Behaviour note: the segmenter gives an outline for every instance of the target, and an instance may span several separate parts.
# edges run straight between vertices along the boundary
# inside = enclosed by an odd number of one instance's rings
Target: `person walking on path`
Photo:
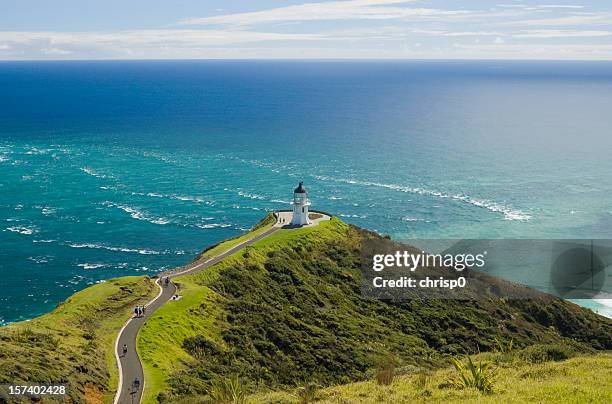
[[[128,349],[127,344],[124,344],[122,350],[124,358],[127,354]]]

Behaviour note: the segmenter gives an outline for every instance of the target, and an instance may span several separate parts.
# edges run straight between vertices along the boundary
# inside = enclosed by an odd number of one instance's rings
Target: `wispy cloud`
[[[396,20],[408,18],[445,16],[458,15],[469,13],[465,10],[447,10],[428,8],[415,8],[405,7],[409,3],[415,2],[417,0],[348,0],[344,1],[318,2],[274,8],[259,11],[228,14],[197,18],[190,18],[179,21],[179,25],[214,25],[251,26],[264,23],[272,23],[306,21],[358,20]]]
[[[600,12],[596,13],[578,13],[571,15],[550,17],[548,18],[537,18],[512,21],[504,23],[505,25],[514,26],[537,26],[541,27],[546,26],[579,26],[602,25],[612,25],[612,13],[608,12]]]
[[[604,31],[582,30],[526,30],[526,31],[514,34],[511,36],[518,38],[575,38],[598,37],[603,37],[612,36],[612,31]]]
[[[600,7],[571,4],[542,4],[547,0],[536,0],[532,3],[500,0],[500,4],[483,5],[482,1],[445,2],[429,0],[348,0],[316,1],[301,0],[305,3],[250,11],[231,12],[216,8],[217,15],[205,15],[169,22],[157,29],[119,29],[112,27],[95,31],[76,30],[72,31],[30,30],[0,31],[0,59],[51,59],[74,58],[90,59],[145,58],[267,58],[299,57],[408,58],[507,58],[612,59],[612,12],[611,7]]]

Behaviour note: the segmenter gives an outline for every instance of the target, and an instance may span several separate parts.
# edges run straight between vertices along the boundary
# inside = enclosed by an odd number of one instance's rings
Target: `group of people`
[[[136,306],[134,309],[134,313],[135,317],[143,317],[145,314],[146,310],[146,306]]]

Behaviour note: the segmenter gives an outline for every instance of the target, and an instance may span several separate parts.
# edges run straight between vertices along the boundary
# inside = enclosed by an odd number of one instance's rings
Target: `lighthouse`
[[[309,212],[308,210],[311,203],[308,198],[308,194],[306,190],[303,185],[303,182],[300,182],[298,186],[294,191],[294,195],[292,204],[293,208],[293,214],[291,224],[292,225],[300,226],[310,224],[309,217]]]

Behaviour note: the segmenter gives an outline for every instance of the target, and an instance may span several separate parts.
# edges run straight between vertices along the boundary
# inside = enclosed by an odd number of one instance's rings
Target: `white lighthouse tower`
[[[294,191],[294,196],[292,204],[293,208],[293,214],[292,218],[291,225],[295,225],[300,226],[310,224],[309,217],[309,213],[308,209],[311,204],[308,198],[308,194],[306,190],[303,185],[303,182],[300,182],[298,186]]]

